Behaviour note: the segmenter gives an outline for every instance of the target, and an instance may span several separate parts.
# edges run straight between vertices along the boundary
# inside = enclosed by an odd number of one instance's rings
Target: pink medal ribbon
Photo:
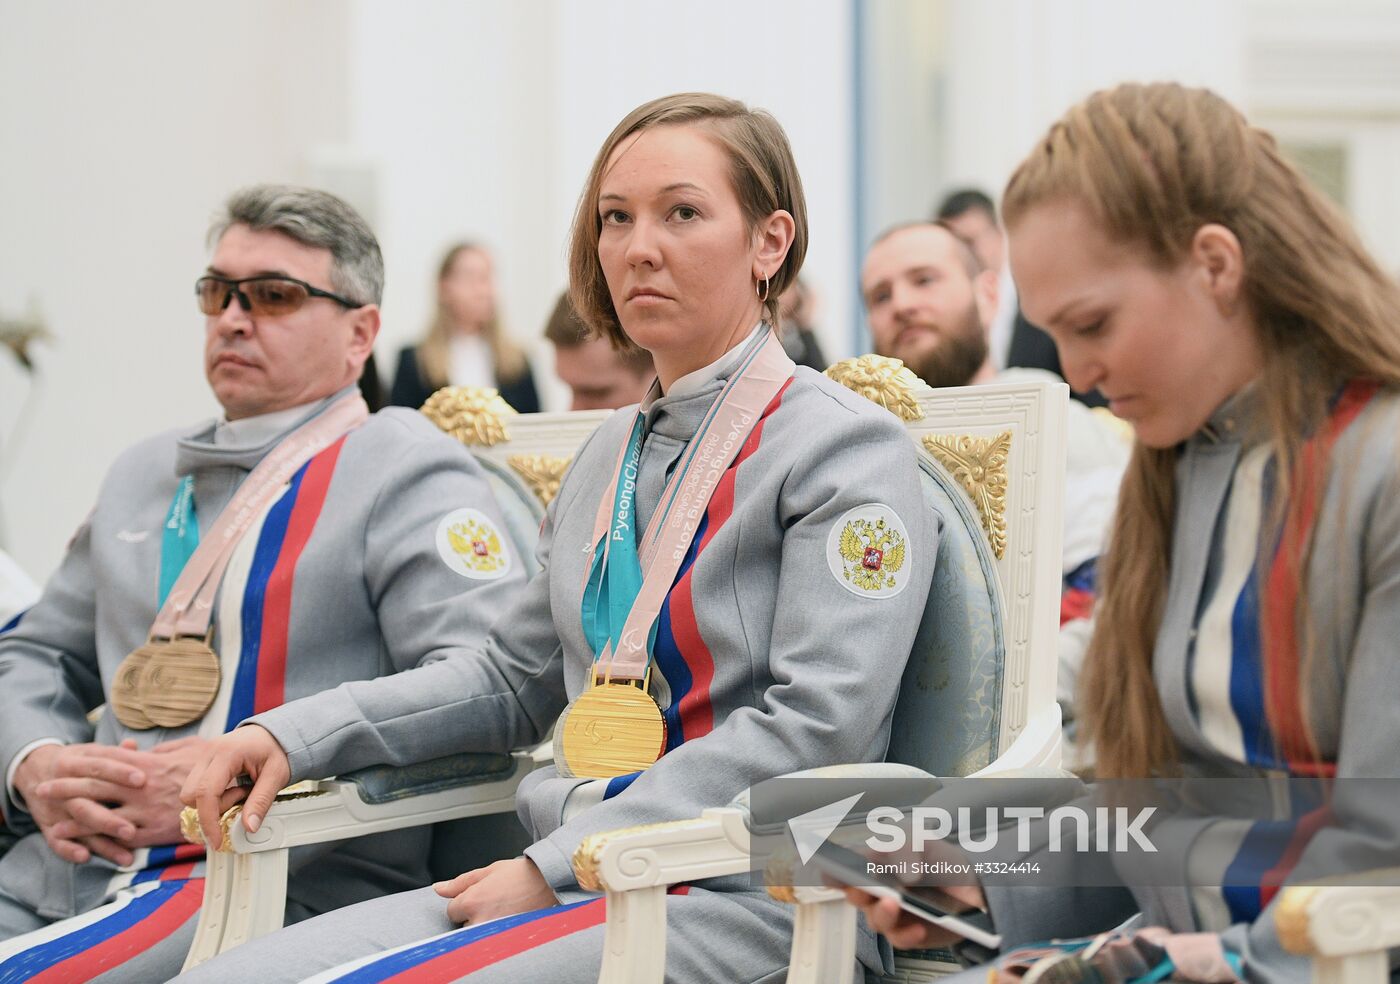
[[[594,674],[597,682],[644,681],[651,658],[648,638],[711,498],[723,474],[736,457],[762,413],[792,375],[795,366],[770,328],[745,353],[687,448],[683,463],[669,481],[637,551],[643,573],[643,584],[626,618],[617,653],[608,644],[597,657]],[[606,561],[616,488],[629,446],[625,440],[612,478],[600,501],[592,541],[595,545],[602,541]]]
[[[155,619],[151,631],[151,638],[204,637],[208,633],[216,594],[226,568],[240,540],[264,508],[280,495],[285,485],[306,462],[368,418],[368,407],[358,392],[346,395],[283,439],[248,475],[186,563]]]

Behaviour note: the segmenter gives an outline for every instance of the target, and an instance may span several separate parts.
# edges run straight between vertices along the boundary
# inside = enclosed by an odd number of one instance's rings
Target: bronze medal
[[[144,674],[140,693],[144,712],[154,725],[166,728],[179,728],[201,718],[212,704],[219,690],[221,671],[218,657],[205,639],[194,637],[177,637],[170,640],[155,643]]]
[[[608,779],[644,770],[657,761],[665,749],[666,725],[659,706],[646,690],[629,683],[615,682],[595,685],[586,690],[567,707],[556,727],[556,762],[562,775],[600,779]]]
[[[143,688],[146,669],[158,643],[149,641],[129,654],[118,667],[112,685],[109,702],[117,718],[125,727],[135,730],[148,730],[156,726],[144,712]]]

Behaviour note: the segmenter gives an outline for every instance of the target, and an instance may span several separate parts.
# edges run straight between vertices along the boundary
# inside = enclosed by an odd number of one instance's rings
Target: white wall
[[[1248,110],[1252,119],[1288,139],[1334,144],[1344,149],[1349,211],[1364,241],[1390,273],[1400,275],[1400,185],[1394,180],[1400,156],[1400,5],[1390,0],[1335,0],[1324,5],[1306,0],[1247,0],[1248,49],[1245,57]]]
[[[948,0],[948,126],[944,172],[948,185],[982,185],[997,199],[1012,170],[1046,129],[1075,102],[1095,90],[1118,82],[1171,80],[1210,87],[1233,101],[1242,99],[1245,39],[1242,0],[1176,0],[1170,3],[1123,2],[1119,0]]]
[[[382,371],[391,372],[398,347],[418,341],[433,310],[436,268],[446,247],[462,238],[481,242],[495,254],[501,292],[502,315],[508,330],[524,343],[539,334],[555,286],[562,283],[554,225],[549,221],[557,164],[548,92],[541,81],[550,78],[556,12],[554,3],[509,3],[427,0],[405,5],[364,0],[352,4],[351,132],[345,157],[374,166],[377,176],[376,227],[386,259],[385,319],[379,348]]]
[[[246,0],[233,12],[227,5],[173,0],[114,3],[0,0],[0,311],[14,316],[35,300],[57,339],[35,353],[43,371],[19,443],[0,449],[9,470],[0,480],[5,545],[35,578],[44,578],[59,561],[64,544],[91,506],[100,479],[118,450],[145,435],[209,415],[216,409],[201,373],[202,320],[193,301],[193,282],[207,261],[202,240],[210,215],[232,188],[259,180],[305,181],[305,145],[341,139],[347,125],[345,18],[336,0]],[[0,351],[0,442],[9,434],[31,387]]]

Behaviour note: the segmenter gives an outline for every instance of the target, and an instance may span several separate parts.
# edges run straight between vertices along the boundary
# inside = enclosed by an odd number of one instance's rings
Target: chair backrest
[[[900,416],[917,447],[926,504],[943,522],[930,596],[901,685],[887,758],[941,776],[967,775],[991,764],[1023,730],[1034,712],[1055,702],[1068,386],[1040,381],[932,389],[893,359],[865,355],[832,366],[828,375]]]

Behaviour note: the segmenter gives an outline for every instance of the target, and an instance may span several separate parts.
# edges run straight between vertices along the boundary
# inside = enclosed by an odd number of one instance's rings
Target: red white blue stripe
[[[124,891],[117,900],[75,918],[61,921],[46,929],[17,938],[0,949],[0,984],[17,984],[22,981],[34,984],[74,984],[92,979],[134,959],[174,933],[197,915],[203,896],[203,879],[169,879],[145,882]]]
[[[1063,576],[1059,624],[1063,626],[1068,622],[1091,617],[1097,594],[1097,558],[1091,558]]]
[[[664,712],[667,728],[667,751],[671,750],[688,740],[708,734],[714,728],[714,714],[710,695],[716,662],[700,631],[696,618],[691,573],[696,560],[732,516],[735,502],[735,485],[739,468],[757,451],[762,442],[766,419],[779,407],[790,384],[790,379],[772,399],[717,485],[659,616],[655,650],[656,666],[668,685],[671,696],[670,705]]]
[[[524,913],[473,925],[344,965],[310,979],[303,984],[430,984],[461,979],[472,973],[503,962],[581,931],[600,926],[605,922],[605,899],[598,898]],[[676,886],[667,894],[682,895],[688,893],[688,886]]]
[[[250,716],[279,706],[284,702],[288,636],[297,563],[319,519],[343,442],[343,437],[308,461],[293,477],[286,492],[270,507],[257,533],[246,575],[240,570],[242,585],[226,582],[225,600],[237,603],[238,645],[236,650],[226,638],[221,647],[226,659],[232,651],[237,651],[237,668],[229,675],[232,681],[222,730],[230,730]],[[231,620],[221,619],[221,630]]]
[[[1271,447],[1262,444],[1248,451],[1237,466],[1222,526],[1220,560],[1212,594],[1199,620],[1188,672],[1192,705],[1202,735],[1216,751],[1233,761],[1293,777],[1332,777],[1336,763],[1321,760],[1307,733],[1298,627],[1302,557],[1319,513],[1321,490],[1333,445],[1379,390],[1373,382],[1356,382],[1339,395],[1325,424],[1304,446],[1297,463],[1280,535],[1270,537],[1269,525],[1276,482]],[[1194,850],[1228,859],[1219,887],[1196,888],[1192,896],[1203,927],[1216,929],[1257,918],[1273,898],[1316,833],[1331,821],[1326,784],[1314,793],[1291,783],[1288,815],[1264,821],[1219,821],[1200,838]]]

